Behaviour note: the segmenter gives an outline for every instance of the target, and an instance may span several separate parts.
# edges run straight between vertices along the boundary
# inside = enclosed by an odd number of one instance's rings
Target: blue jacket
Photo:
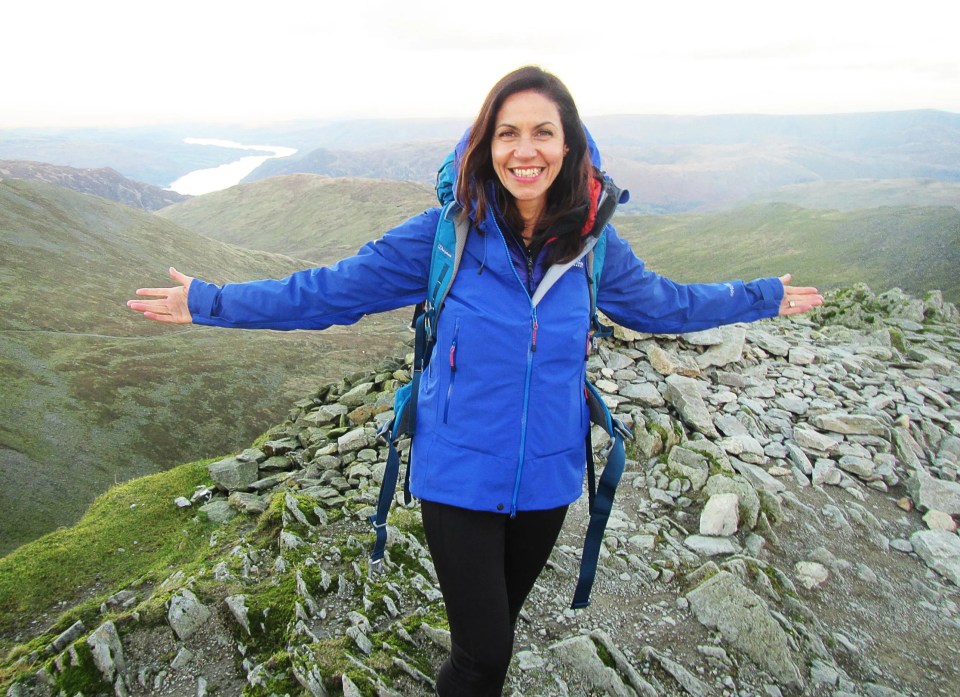
[[[513,262],[507,239],[492,215],[471,230],[460,268],[441,313],[434,354],[421,382],[411,466],[411,492],[420,498],[477,510],[509,513],[558,507],[572,502],[581,494],[585,462],[584,440],[590,423],[583,392],[589,325],[589,299],[586,273],[572,267],[534,308],[521,269]],[[432,209],[405,222],[333,266],[300,271],[286,278],[217,286],[197,280],[190,285],[188,304],[195,323],[225,327],[287,329],[322,329],[335,324],[351,324],[367,314],[410,306],[423,300],[439,209]],[[680,333],[777,315],[784,288],[777,278],[714,284],[678,284],[647,270],[630,246],[607,225],[607,249],[597,301],[599,309],[622,326],[651,333]]]

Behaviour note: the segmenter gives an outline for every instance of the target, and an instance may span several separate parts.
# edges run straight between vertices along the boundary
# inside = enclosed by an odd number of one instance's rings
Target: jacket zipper
[[[457,349],[460,325],[460,321],[458,317],[454,330],[454,335],[451,344],[449,355],[450,376],[444,408],[443,421],[444,425],[448,423],[448,414],[453,392],[456,375],[456,353]]]
[[[525,459],[525,450],[530,391],[532,376],[534,354],[536,350],[536,344],[538,324],[536,308],[533,302],[529,289],[520,277],[513,263],[506,238],[495,219],[494,220],[510,267],[516,279],[526,295],[531,310],[531,341],[528,348],[521,418],[521,434],[518,463],[516,477],[510,505],[510,518],[516,518],[519,491]],[[528,256],[527,264],[528,271],[532,271],[533,260]]]

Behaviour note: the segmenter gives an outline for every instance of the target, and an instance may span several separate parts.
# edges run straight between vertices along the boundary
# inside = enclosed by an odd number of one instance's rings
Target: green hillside
[[[187,273],[218,282],[285,275],[310,263],[272,254],[242,250],[189,232],[152,214],[51,185],[24,181],[1,181],[0,186],[0,336],[0,471],[5,483],[0,489],[0,553],[79,517],[94,496],[119,481],[161,470],[174,464],[239,448],[287,413],[290,404],[326,381],[335,380],[370,363],[372,356],[395,352],[399,342],[407,339],[406,312],[365,320],[357,325],[320,332],[245,332],[195,327],[172,327],[146,321],[124,306],[138,286],[170,285],[165,270],[171,264]],[[356,339],[360,332],[366,334],[360,348]]]
[[[807,208],[820,208],[842,210],[852,210],[872,208],[883,206],[951,206],[960,209],[960,183],[927,179],[854,179],[850,180],[820,181],[782,187],[751,196],[739,205],[777,202],[790,203]]]
[[[261,249],[321,263],[330,263],[353,253],[363,244],[410,217],[436,204],[436,197],[432,188],[417,183],[379,180],[330,178],[311,174],[295,174],[237,186],[198,197],[163,209],[158,214],[200,234],[250,249]]]
[[[814,210],[786,204],[765,204],[744,207],[722,213],[661,216],[619,216],[615,225],[652,270],[680,281],[714,281],[793,273],[796,284],[816,286],[826,290],[863,282],[879,292],[896,286],[917,295],[939,288],[952,303],[960,300],[960,280],[954,272],[960,259],[960,210],[954,207],[885,207],[854,211]]]

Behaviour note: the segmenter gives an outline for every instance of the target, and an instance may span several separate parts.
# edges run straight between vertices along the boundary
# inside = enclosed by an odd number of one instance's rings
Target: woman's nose
[[[536,156],[537,150],[532,140],[525,137],[521,137],[515,148],[515,156],[523,158],[528,158]]]

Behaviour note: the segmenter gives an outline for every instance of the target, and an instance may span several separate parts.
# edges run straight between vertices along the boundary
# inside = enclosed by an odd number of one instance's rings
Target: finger
[[[135,295],[141,295],[163,297],[169,297],[172,292],[180,289],[178,288],[140,288],[135,291]]]
[[[130,309],[140,312],[164,313],[169,314],[169,307],[165,301],[153,300],[141,301],[131,300],[126,303]]]
[[[786,315],[791,315],[806,312],[823,304],[823,297],[819,295],[806,295],[794,297],[785,297],[781,307],[781,314]]]
[[[177,321],[172,315],[168,314],[160,314],[153,312],[148,311],[143,313],[144,317],[151,320],[168,323],[173,323]]]
[[[779,278],[779,279],[784,286],[790,285],[789,284],[792,279],[792,274],[788,273],[780,277]]]
[[[185,287],[189,286],[189,285],[193,279],[193,277],[184,274],[178,271],[172,266],[168,270],[169,274],[173,280]]]

